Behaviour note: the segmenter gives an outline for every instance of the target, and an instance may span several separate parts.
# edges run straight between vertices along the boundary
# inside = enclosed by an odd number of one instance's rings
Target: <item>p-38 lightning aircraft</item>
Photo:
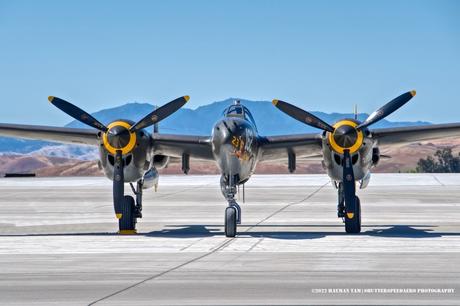
[[[190,168],[190,158],[216,162],[221,172],[221,190],[228,203],[225,213],[225,235],[233,238],[237,233],[237,224],[241,223],[241,209],[235,199],[238,186],[248,181],[259,161],[271,161],[287,159],[289,172],[294,172],[296,165],[296,158],[316,158],[321,153],[324,159],[323,163],[339,190],[339,217],[345,217],[346,232],[356,233],[360,231],[360,201],[355,195],[355,180],[361,181],[361,187],[365,187],[369,180],[369,169],[378,162],[380,156],[377,144],[389,144],[445,137],[460,134],[460,124],[449,124],[369,130],[368,126],[382,119],[403,105],[414,96],[416,92],[409,92],[395,99],[374,113],[365,122],[360,123],[353,119],[339,121],[333,126],[298,108],[285,102],[274,100],[276,106],[291,116],[305,123],[324,130],[321,134],[316,133],[278,136],[259,136],[253,116],[247,108],[237,101],[224,110],[223,117],[212,127],[211,136],[197,136],[162,134],[154,127],[152,134],[145,129],[156,124],[182,107],[189,100],[188,96],[181,97],[155,110],[136,123],[129,120],[117,120],[105,126],[85,111],[64,100],[54,97],[48,97],[51,103],[72,117],[95,129],[81,129],[10,124],[0,124],[0,135],[15,137],[46,140],[58,142],[86,144],[99,146],[100,157],[99,164],[107,177],[113,181],[113,198],[115,214],[119,221],[119,234],[135,234],[137,219],[142,217],[142,191],[156,184],[158,180],[158,170],[166,166],[171,158],[180,158],[182,162],[182,170],[187,174]],[[129,183],[136,197],[124,195],[124,183]]]

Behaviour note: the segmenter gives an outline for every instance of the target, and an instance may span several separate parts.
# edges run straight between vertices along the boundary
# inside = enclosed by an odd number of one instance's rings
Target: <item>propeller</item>
[[[73,118],[104,133],[103,135],[104,145],[107,150],[114,155],[113,188],[113,197],[115,214],[118,219],[121,219],[123,215],[124,193],[124,162],[122,156],[127,152],[131,151],[134,146],[136,138],[136,132],[142,129],[156,124],[175,112],[180,108],[189,100],[189,96],[184,96],[176,99],[151,112],[132,126],[123,121],[117,122],[113,122],[107,127],[88,113],[67,101],[56,97],[50,96],[48,99],[52,104]]]
[[[79,108],[71,103],[57,97],[49,96],[48,98],[49,102],[70,116],[79,121],[87,125],[97,129],[104,132],[107,132],[108,128],[93,117],[88,113]]]
[[[124,155],[133,148],[134,142],[131,142],[135,137],[134,133],[139,130],[156,124],[178,110],[180,108],[189,100],[189,96],[183,96],[174,100],[151,112],[132,126],[126,123],[122,124],[123,122],[113,123],[107,127],[88,113],[67,101],[56,97],[50,96],[48,99],[52,104],[73,118],[87,125],[97,129],[103,132],[104,145],[109,152],[115,155],[117,149],[122,149]]]
[[[156,109],[130,127],[129,131],[134,132],[155,124],[159,122],[178,110],[189,100],[189,96],[182,96]],[[73,118],[87,125],[104,132],[108,132],[108,128],[88,113],[67,101],[53,96],[49,96],[48,99],[52,104]]]
[[[333,133],[335,128],[312,114],[289,103],[276,99],[272,102],[278,109],[295,119],[310,126],[324,130]],[[374,112],[362,123],[357,126],[356,129],[360,130],[369,126],[383,119],[404,105],[416,95],[416,91],[412,90],[403,94],[392,100]]]
[[[334,130],[334,128],[324,121],[310,113],[293,105],[283,101],[274,99],[272,103],[279,109],[288,115],[297,120],[310,126],[318,128],[332,133]]]
[[[389,115],[394,112],[405,104],[410,100],[416,95],[416,91],[412,90],[403,94],[392,100],[377,110],[372,113],[364,122],[357,126],[357,130],[365,128],[381,120]]]
[[[156,109],[137,122],[130,128],[130,132],[134,132],[136,131],[155,124],[159,122],[170,115],[175,112],[179,109],[189,100],[189,96],[183,96],[172,101]]]

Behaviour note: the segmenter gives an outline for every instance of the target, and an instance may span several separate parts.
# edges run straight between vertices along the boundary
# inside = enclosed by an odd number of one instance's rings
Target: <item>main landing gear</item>
[[[343,219],[345,224],[345,229],[347,233],[360,233],[361,229],[361,216],[360,199],[356,195],[356,189],[353,169],[349,151],[345,149],[344,153],[343,164],[343,180],[338,185],[338,217]]]
[[[360,233],[361,229],[361,214],[360,201],[359,197],[355,195],[355,201],[354,208],[351,207],[354,205],[349,205],[348,210],[346,207],[343,188],[343,184],[341,181],[338,185],[338,203],[337,210],[339,219],[341,217],[345,224],[345,229],[347,233]]]
[[[123,161],[121,152],[117,151],[115,158],[113,188],[113,195],[114,207],[116,216],[119,221],[119,234],[136,234],[136,228],[137,218],[142,218],[142,192],[143,180],[138,180],[136,188],[130,183],[131,188],[136,196],[136,201],[132,196],[124,195],[124,184]]]
[[[237,192],[237,188],[236,186],[237,180],[237,176],[229,176],[229,180],[225,180],[224,176],[222,176],[221,181],[221,189],[223,194],[228,202],[228,206],[225,211],[225,233],[226,237],[235,237],[237,233],[237,224],[241,224],[241,208],[235,200],[235,196]]]
[[[124,195],[123,200],[121,204],[122,210],[121,215],[119,219],[119,234],[137,234],[136,227],[137,219],[142,217],[142,189],[143,181],[139,180],[136,184],[136,188],[131,182],[130,185],[132,190],[136,197],[136,199],[128,195]],[[119,216],[117,214],[117,219]]]

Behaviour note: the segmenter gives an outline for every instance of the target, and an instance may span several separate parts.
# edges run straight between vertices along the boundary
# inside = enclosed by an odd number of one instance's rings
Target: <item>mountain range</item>
[[[160,133],[195,135],[210,135],[213,124],[221,117],[224,109],[233,103],[236,98],[231,98],[202,106],[195,109],[183,108],[164,120],[159,125]],[[319,132],[319,130],[308,126],[293,119],[278,110],[269,101],[253,101],[241,99],[241,103],[250,110],[255,120],[260,135],[271,135],[294,134],[314,132]],[[65,145],[42,141],[16,139],[14,138],[0,137],[0,154],[33,154],[58,157],[75,158],[89,160],[97,158],[97,149],[91,147],[75,145]],[[135,121],[139,120],[154,109],[153,104],[133,102],[116,107],[102,110],[91,114],[105,125],[116,119],[129,119]],[[354,118],[354,113],[328,113],[312,111],[313,114],[329,123],[333,123],[344,118]],[[394,122],[383,119],[372,127],[377,128],[420,125],[431,123],[422,121],[410,122]],[[81,123],[74,120],[66,125],[66,127],[87,128]],[[367,118],[368,114],[360,113],[357,120],[363,121]]]

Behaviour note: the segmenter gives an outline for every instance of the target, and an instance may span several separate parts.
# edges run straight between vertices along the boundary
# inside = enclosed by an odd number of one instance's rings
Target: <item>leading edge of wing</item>
[[[322,145],[321,134],[317,133],[309,133],[307,134],[297,134],[273,136],[260,136],[259,141],[262,150],[261,161],[276,160],[287,158],[289,153],[293,153],[298,157],[303,157],[314,156],[322,152]]]
[[[204,160],[215,160],[212,151],[211,137],[207,136],[182,135],[170,134],[155,134],[152,135],[155,154],[160,154],[175,157],[181,157],[185,154],[187,154],[192,158]]]
[[[449,123],[445,124],[439,124],[415,126],[388,128],[374,129],[372,131],[373,138],[377,139],[380,145],[399,144],[443,138],[456,136],[460,136],[460,123]]]
[[[98,145],[98,131],[94,129],[89,129],[71,128],[61,127],[45,126],[33,125],[11,124],[0,123],[0,136],[47,141],[71,144],[75,144]]]

